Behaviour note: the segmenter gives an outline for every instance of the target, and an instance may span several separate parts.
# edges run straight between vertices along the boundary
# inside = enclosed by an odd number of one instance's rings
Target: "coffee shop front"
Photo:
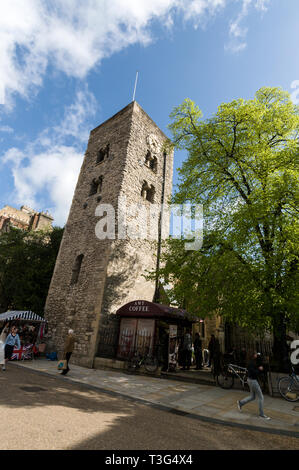
[[[141,355],[150,354],[159,356],[161,362],[170,366],[177,362],[178,349],[180,341],[186,329],[192,330],[192,324],[198,321],[190,316],[187,311],[180,309],[143,300],[138,300],[125,304],[116,312],[120,319],[120,326],[118,342],[117,357],[121,359],[125,359],[136,353]]]

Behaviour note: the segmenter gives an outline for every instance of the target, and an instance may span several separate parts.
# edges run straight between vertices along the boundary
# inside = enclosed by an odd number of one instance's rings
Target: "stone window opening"
[[[72,273],[71,285],[77,284],[79,276],[81,269],[82,264],[84,256],[85,255],[81,254],[76,258]]]
[[[103,176],[99,176],[101,177],[95,178],[93,179],[91,184],[89,196],[92,196],[96,194],[100,194],[102,190],[103,180]]]
[[[155,189],[153,185],[149,186],[149,185],[145,180],[142,186],[141,195],[143,199],[148,201],[152,203],[154,203],[154,201]]]
[[[109,157],[110,144],[107,144],[106,147],[102,148],[98,151],[97,158],[96,164],[103,162],[101,161],[104,161],[105,157]]]
[[[148,149],[145,160],[145,165],[149,168],[154,172],[156,173],[157,171],[157,167],[158,161],[156,156],[154,154],[154,157]]]

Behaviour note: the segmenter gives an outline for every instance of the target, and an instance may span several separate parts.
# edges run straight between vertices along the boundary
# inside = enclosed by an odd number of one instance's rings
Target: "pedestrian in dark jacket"
[[[194,351],[196,364],[196,370],[202,369],[202,341],[200,337],[199,333],[195,333],[194,347]]]
[[[212,334],[208,345],[209,355],[209,362],[208,367],[211,367],[213,358],[214,358],[215,342],[215,336],[216,335]]]
[[[188,370],[190,369],[192,353],[192,338],[190,332],[190,330],[187,330],[184,336],[182,349],[183,349],[182,353],[183,359],[183,366],[182,370]]]
[[[64,359],[68,360],[67,361],[67,368],[62,371],[62,375],[66,375],[69,371],[70,370],[68,365],[69,363],[70,358],[74,349],[74,345],[77,340],[76,339],[74,336],[74,333],[72,329],[71,328],[68,332],[68,335],[65,342],[64,353]]]
[[[270,418],[264,414],[263,406],[264,400],[263,394],[258,381],[259,374],[263,371],[263,367],[259,363],[259,355],[255,352],[249,362],[248,367],[248,384],[250,389],[251,395],[242,400],[237,402],[238,409],[241,412],[243,406],[251,401],[255,400],[256,396],[257,396],[259,404],[259,417],[263,419],[269,420]]]

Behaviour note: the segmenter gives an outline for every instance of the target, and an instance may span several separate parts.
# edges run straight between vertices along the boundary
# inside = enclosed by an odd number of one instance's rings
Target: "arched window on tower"
[[[85,255],[81,254],[76,258],[72,272],[71,285],[77,284],[82,264],[84,256]]]
[[[157,171],[157,165],[158,161],[156,156],[153,156],[149,150],[148,149],[145,159],[145,165],[149,168],[156,173]]]
[[[100,177],[96,178],[93,179],[91,184],[89,196],[95,195],[96,194],[100,194],[102,190],[103,180],[103,176],[98,176]]]
[[[141,193],[142,198],[152,203],[154,203],[154,201],[155,189],[153,185],[149,186],[149,184],[145,181],[144,181],[142,186]]]
[[[157,157],[155,156],[154,155],[150,162],[150,166],[151,170],[155,172],[156,174],[157,170]]]
[[[97,164],[103,162],[106,157],[108,158],[109,156],[110,144],[107,144],[106,147],[101,148],[98,152],[97,155],[97,160],[96,162]]]

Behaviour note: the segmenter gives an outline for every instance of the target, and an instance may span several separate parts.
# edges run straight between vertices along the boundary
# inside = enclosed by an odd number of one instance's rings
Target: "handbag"
[[[58,370],[63,370],[67,369],[67,360],[60,360],[58,363],[58,367],[57,365]]]

